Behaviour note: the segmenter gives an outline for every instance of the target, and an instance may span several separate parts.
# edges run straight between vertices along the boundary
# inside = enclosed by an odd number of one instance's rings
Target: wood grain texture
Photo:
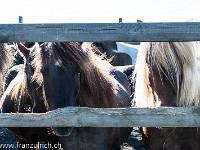
[[[67,108],[58,109],[47,113],[39,114],[35,114],[31,113],[27,114],[0,114],[0,126],[3,127],[63,127],[67,126],[74,127],[136,127],[140,126],[147,127],[200,127],[200,107],[171,107],[149,108],[104,108],[98,108],[76,107],[65,107]]]
[[[135,42],[150,41],[200,41],[200,22],[178,22],[174,23],[68,23],[58,24],[60,23],[54,24],[0,24],[0,42],[50,42],[54,41],[61,42],[63,41],[68,42],[83,42],[92,41],[96,42],[109,41]]]

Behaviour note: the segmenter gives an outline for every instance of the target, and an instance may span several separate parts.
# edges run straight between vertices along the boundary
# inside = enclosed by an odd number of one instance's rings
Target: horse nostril
[[[37,110],[34,108],[32,108],[32,112],[35,113],[37,113]]]
[[[69,136],[73,130],[73,128],[71,127],[52,127],[53,131],[56,136]]]

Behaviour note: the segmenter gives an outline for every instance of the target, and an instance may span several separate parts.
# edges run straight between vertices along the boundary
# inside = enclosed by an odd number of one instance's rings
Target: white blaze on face
[[[113,50],[114,52],[119,53],[125,53],[129,55],[132,59],[132,64],[135,65],[136,61],[136,59],[138,51],[134,46],[130,44],[126,44],[122,42],[116,42],[117,46],[117,50]]]
[[[54,66],[58,66],[61,67],[62,61],[61,60],[57,60],[54,64]]]

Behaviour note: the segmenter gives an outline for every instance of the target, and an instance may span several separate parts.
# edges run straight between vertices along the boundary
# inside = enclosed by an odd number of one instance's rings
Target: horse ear
[[[30,49],[26,47],[21,43],[18,43],[16,44],[19,50],[24,56],[26,59],[27,59],[29,55]]]
[[[137,20],[138,23],[143,22],[142,20]]]

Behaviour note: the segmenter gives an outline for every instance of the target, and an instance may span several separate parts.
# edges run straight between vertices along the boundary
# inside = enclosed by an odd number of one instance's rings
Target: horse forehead
[[[59,59],[54,62],[54,66],[57,66],[61,67],[62,65],[62,61]]]

